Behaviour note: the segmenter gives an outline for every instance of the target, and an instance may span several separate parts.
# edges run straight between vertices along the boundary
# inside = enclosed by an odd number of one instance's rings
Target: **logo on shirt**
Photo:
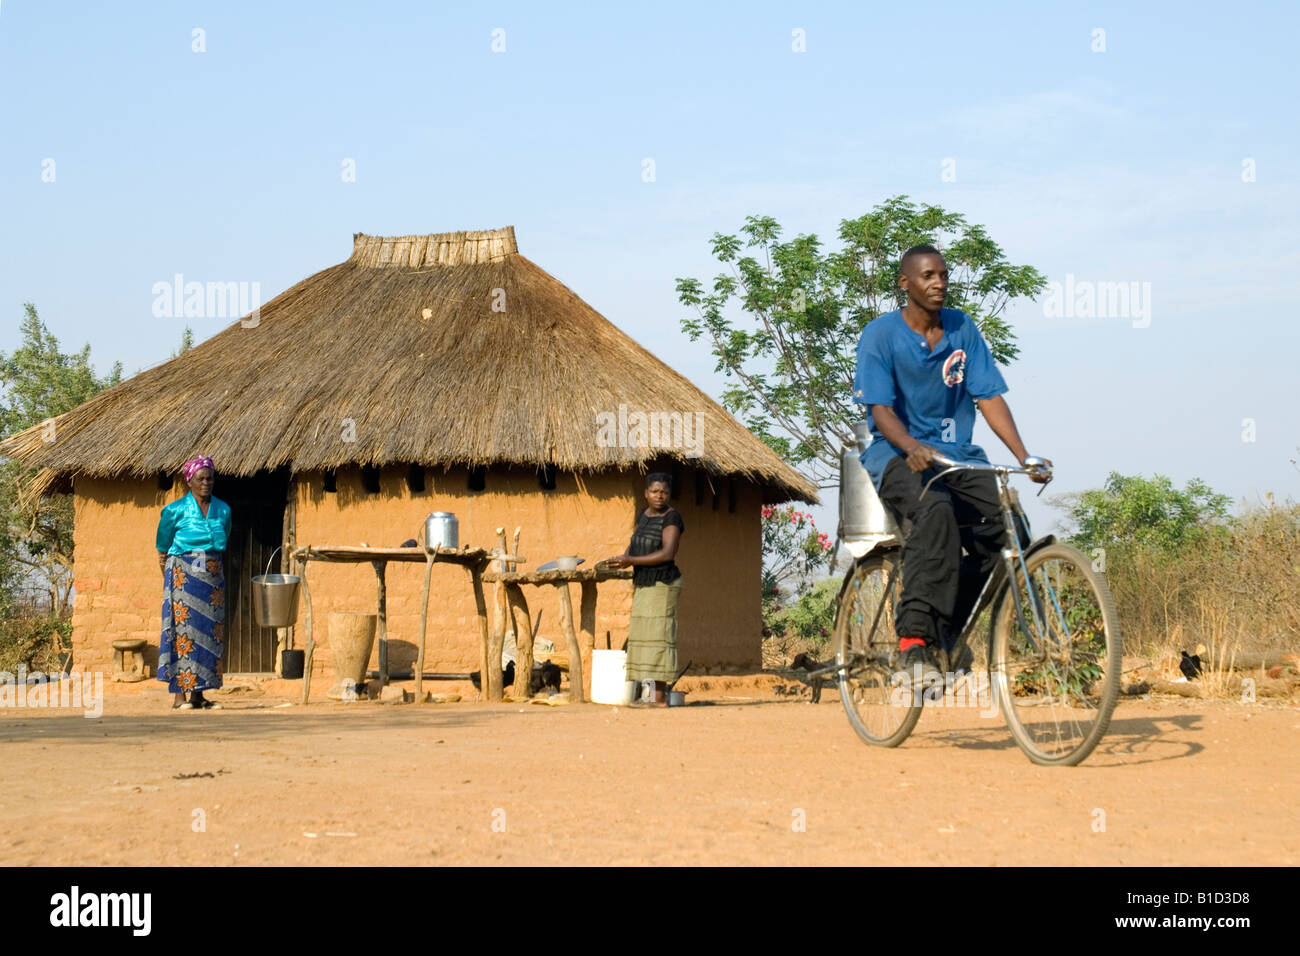
[[[964,350],[956,349],[944,362],[942,368],[942,380],[946,386],[952,387],[963,382],[966,360],[966,354]]]

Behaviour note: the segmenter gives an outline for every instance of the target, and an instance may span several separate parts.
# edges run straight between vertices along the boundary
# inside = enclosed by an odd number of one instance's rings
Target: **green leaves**
[[[47,594],[56,614],[65,611],[72,580],[73,510],[71,495],[55,494],[36,501],[24,492],[34,473],[13,461],[0,462],[0,617],[5,617],[24,591]],[[25,303],[21,345],[10,354],[0,353],[0,383],[5,388],[0,403],[0,429],[5,437],[68,412],[104,388],[121,381],[121,366],[118,362],[105,380],[97,377],[91,365],[89,344],[76,353],[63,353],[56,337],[43,325],[33,303]]]
[[[968,312],[979,325],[996,360],[1005,364],[1018,355],[1014,334],[1001,315],[1012,298],[1037,296],[1046,286],[1046,279],[1033,267],[1012,265],[982,226],[969,224],[962,215],[895,195],[859,218],[841,220],[837,235],[842,247],[827,252],[816,235],[801,235],[782,242],[782,227],[770,216],[747,216],[737,235],[714,234],[710,244],[715,257],[729,269],[713,279],[710,293],[697,278],[675,279],[679,301],[695,314],[682,319],[681,328],[693,341],[707,336],[719,371],[739,382],[723,394],[724,405],[788,462],[824,488],[835,485],[839,448],[852,437],[851,425],[866,413],[851,401],[858,338],[867,322],[905,303],[897,282],[900,255],[911,245],[928,241],[945,252],[952,274],[947,306]]]
[[[194,346],[194,334],[192,329],[187,325],[183,332],[179,350],[171,355],[170,358],[176,358],[188,351]]]
[[[1166,551],[1174,551],[1193,544],[1207,535],[1223,529],[1228,520],[1229,496],[1214,492],[1200,479],[1191,479],[1182,490],[1175,488],[1168,476],[1156,475],[1151,479],[1110,472],[1102,489],[1089,490],[1061,500],[1069,518],[1078,529],[1073,539],[1086,549],[1136,543],[1151,545]]]
[[[102,388],[89,362],[90,349],[88,344],[76,353],[61,353],[58,341],[41,322],[33,303],[25,303],[21,329],[23,340],[18,349],[7,355],[0,353],[0,383],[6,391],[0,406],[0,429],[5,437],[70,410],[80,404]],[[115,372],[120,379],[120,366]]]

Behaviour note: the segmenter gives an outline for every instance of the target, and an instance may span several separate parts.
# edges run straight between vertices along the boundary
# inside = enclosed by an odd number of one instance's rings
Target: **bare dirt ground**
[[[80,711],[0,709],[4,786],[0,790],[0,865],[673,864],[1274,865],[1299,863],[1300,709],[1290,702],[1231,703],[1181,699],[1121,700],[1106,740],[1081,768],[1034,767],[1015,747],[1001,719],[967,709],[927,710],[912,738],[896,751],[867,747],[854,736],[833,690],[816,705],[775,694],[773,680],[761,676],[696,682],[687,708],[647,711],[594,705],[317,703],[291,706],[293,685],[277,682],[225,694],[223,711],[170,713],[162,684],[110,689],[101,718],[85,719]]]

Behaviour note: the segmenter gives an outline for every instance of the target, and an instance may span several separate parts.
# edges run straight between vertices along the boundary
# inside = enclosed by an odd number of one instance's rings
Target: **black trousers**
[[[936,471],[912,472],[903,457],[896,457],[885,467],[879,496],[906,534],[902,551],[902,591],[894,622],[898,637],[923,637],[928,644],[951,649],[985,582],[999,560],[1005,536],[994,476],[988,472],[958,471],[936,481],[921,501],[920,492]]]

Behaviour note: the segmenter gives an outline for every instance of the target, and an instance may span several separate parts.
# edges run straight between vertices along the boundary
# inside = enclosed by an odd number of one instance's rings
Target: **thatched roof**
[[[361,464],[478,465],[516,463],[579,471],[648,464],[665,455],[719,474],[745,476],[765,487],[764,499],[816,501],[816,489],[702,391],[627,336],[555,278],[517,252],[513,227],[497,230],[386,238],[356,234],[351,257],[300,282],[243,319],[185,353],[103,392],[54,421],[54,442],[39,425],[0,443],[0,453],[45,470],[49,477],[150,475],[175,471],[195,453],[210,454],[223,474],[245,475],[285,465],[298,472]],[[603,446],[597,439],[597,413],[617,413],[621,403],[631,411],[700,413],[700,457],[690,459],[683,448]]]

